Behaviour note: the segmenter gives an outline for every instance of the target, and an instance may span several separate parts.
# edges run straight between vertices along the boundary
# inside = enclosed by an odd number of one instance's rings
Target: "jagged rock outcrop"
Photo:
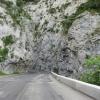
[[[20,71],[25,70],[26,67],[27,69],[27,66],[32,66],[32,57],[33,59],[32,54],[32,47],[33,37],[32,33],[34,28],[34,26],[31,20],[30,20],[28,15],[25,14],[28,13],[23,10],[23,9],[17,7],[19,7],[16,2],[11,0],[12,1],[0,1],[0,6],[1,4],[0,9],[1,9],[0,12],[0,37],[1,41],[2,41],[1,44],[1,49],[0,47],[1,51],[3,48],[7,48],[8,50],[8,51],[7,55],[2,55],[1,53],[0,58],[2,61],[1,60],[1,65],[0,69],[4,71],[9,73],[10,71],[10,73],[15,71],[20,70]],[[9,44],[11,45],[7,44],[6,47],[4,41],[3,42],[2,39],[5,37],[9,38],[8,37],[10,36],[13,37],[13,43]],[[11,38],[7,39],[4,40],[9,43],[11,40]],[[19,10],[21,9],[22,11]],[[5,59],[2,58],[4,57]]]
[[[14,19],[11,14],[12,13],[4,13],[8,10],[5,7],[5,3],[4,6],[0,6],[2,17],[1,15],[0,20],[2,19],[2,23],[5,23],[2,25],[1,23],[0,30],[1,28],[0,32],[1,41],[3,36],[5,36],[9,34],[7,33],[14,35],[15,42],[7,48],[9,48],[9,56],[8,56],[6,61],[2,62],[3,64],[6,63],[6,65],[4,69],[8,68],[7,66],[12,66],[13,69],[24,70],[36,70],[34,71],[44,70],[49,71],[54,69],[59,70],[59,73],[67,76],[72,75],[72,77],[78,77],[80,73],[83,69],[83,64],[85,59],[90,56],[93,55],[100,55],[100,11],[99,7],[100,3],[98,0],[95,2],[92,0],[41,0],[35,3],[30,0],[30,2],[23,3],[23,6],[17,5],[15,1],[14,0],[15,5],[14,6],[22,7],[21,8],[23,12],[17,10],[20,15],[15,22],[19,22],[14,24],[16,26],[12,26]],[[9,57],[13,52],[13,58]],[[1,43],[1,47],[3,47],[3,45],[2,40]],[[10,62],[10,65],[8,65],[7,61],[8,62]],[[3,19],[2,16],[4,17]],[[1,69],[3,68],[2,66]]]

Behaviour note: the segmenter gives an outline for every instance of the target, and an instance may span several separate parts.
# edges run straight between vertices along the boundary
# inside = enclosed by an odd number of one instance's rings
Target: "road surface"
[[[48,74],[39,73],[37,74],[30,74],[14,76],[10,76],[2,78],[0,78],[0,100],[95,100],[91,98],[69,87],[68,87],[61,83],[57,81]]]

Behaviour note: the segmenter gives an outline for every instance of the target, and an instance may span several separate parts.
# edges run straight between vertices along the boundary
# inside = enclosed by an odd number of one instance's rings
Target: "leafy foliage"
[[[7,46],[14,43],[14,41],[12,35],[8,35],[10,36],[3,37],[2,39],[5,46]]]
[[[84,65],[87,69],[81,76],[80,80],[85,81],[83,82],[87,82],[93,84],[100,85],[100,56],[95,56],[97,57],[90,57],[88,60],[87,58],[84,64]]]
[[[14,42],[12,35],[8,35],[10,36],[3,37],[2,40],[5,46],[5,48],[0,48],[0,62],[4,62],[2,61],[6,60],[8,53],[9,50],[8,49],[6,46],[13,44]]]
[[[0,48],[0,62],[4,61],[6,58],[8,54],[8,51],[10,51],[6,48],[2,48],[4,49]]]

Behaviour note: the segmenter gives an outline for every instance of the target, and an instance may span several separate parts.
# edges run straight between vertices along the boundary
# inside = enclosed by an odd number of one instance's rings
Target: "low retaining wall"
[[[52,76],[57,80],[72,88],[77,90],[93,98],[97,100],[100,100],[100,87],[95,85],[90,84],[80,81],[73,79],[69,78],[59,75],[56,74],[52,72]]]

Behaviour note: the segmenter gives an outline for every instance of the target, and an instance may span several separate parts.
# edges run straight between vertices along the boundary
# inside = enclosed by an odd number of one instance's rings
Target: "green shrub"
[[[61,23],[63,30],[63,34],[67,34],[70,27],[71,27],[73,22],[76,18],[76,16],[74,16],[74,14],[71,16],[64,16],[64,19]]]
[[[10,45],[14,43],[14,40],[12,35],[8,35],[10,36],[3,37],[2,40],[5,46],[6,46]]]
[[[10,36],[3,37],[2,40],[4,44],[5,48],[0,48],[0,62],[4,62],[2,61],[6,60],[9,50],[6,46],[10,45],[14,43],[14,40],[12,35],[8,35]]]
[[[16,5],[19,7],[23,7],[25,3],[25,0],[16,0]]]
[[[6,58],[8,54],[8,51],[10,51],[6,48],[2,48],[4,49],[0,48],[0,62],[4,61]]]
[[[100,56],[95,56],[97,57],[90,57],[88,60],[87,58],[84,64],[84,66],[85,66],[87,70],[81,75],[80,80],[85,82],[93,84],[100,85]]]
[[[88,0],[88,2],[84,3],[79,6],[77,11],[76,14],[77,15],[78,15],[82,13],[87,10],[89,11],[94,10],[99,13],[100,13],[100,0]]]

